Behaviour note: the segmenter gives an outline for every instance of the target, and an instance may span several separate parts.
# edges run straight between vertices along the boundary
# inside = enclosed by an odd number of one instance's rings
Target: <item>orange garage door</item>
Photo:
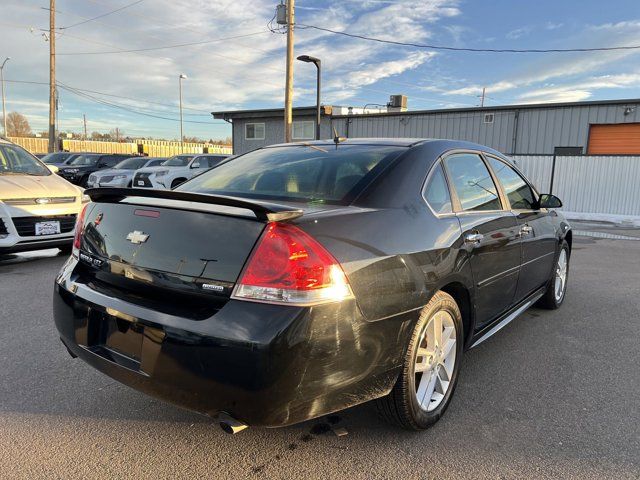
[[[594,124],[590,126],[588,149],[588,154],[640,154],[640,123],[630,123],[628,124]]]

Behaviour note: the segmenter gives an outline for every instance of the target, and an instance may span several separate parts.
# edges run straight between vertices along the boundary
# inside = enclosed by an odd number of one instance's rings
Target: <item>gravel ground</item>
[[[0,478],[324,478],[370,479],[375,478],[640,478],[640,241],[580,237],[575,240],[569,289],[564,306],[558,311],[531,310],[464,357],[458,389],[444,418],[429,431],[412,434],[381,423],[371,405],[363,405],[340,413],[336,418],[321,419],[282,429],[250,429],[234,436],[224,434],[211,420],[155,400],[119,384],[77,360],[71,359],[57,338],[51,311],[53,277],[65,259],[51,251],[0,258],[0,467]],[[338,437],[329,430],[329,419],[348,430],[348,436]]]

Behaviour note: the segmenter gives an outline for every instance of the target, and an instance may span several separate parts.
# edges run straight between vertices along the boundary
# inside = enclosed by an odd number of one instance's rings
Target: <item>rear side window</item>
[[[442,167],[439,163],[434,168],[424,191],[424,196],[426,200],[436,214],[452,213],[452,207],[450,195]]]
[[[448,171],[450,180],[460,202],[462,210],[471,211],[501,210],[502,206],[498,194],[497,189],[487,168],[480,156],[476,154],[455,154],[450,156],[445,159],[445,163]]]
[[[524,179],[511,167],[502,161],[492,157],[488,157],[488,161],[504,191],[508,199],[512,209],[534,209],[536,204],[534,195],[531,189]]]
[[[295,145],[284,147],[275,147],[256,150],[228,161],[182,185],[178,190],[204,193],[322,203],[343,203],[348,195],[354,195],[368,184],[366,180],[372,177],[407,148],[396,146],[348,145]]]

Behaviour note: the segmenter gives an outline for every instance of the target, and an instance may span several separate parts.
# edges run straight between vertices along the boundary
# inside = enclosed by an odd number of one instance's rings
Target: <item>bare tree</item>
[[[7,136],[20,137],[26,137],[32,135],[32,131],[28,121],[26,117],[20,113],[14,112],[10,112],[7,116]]]

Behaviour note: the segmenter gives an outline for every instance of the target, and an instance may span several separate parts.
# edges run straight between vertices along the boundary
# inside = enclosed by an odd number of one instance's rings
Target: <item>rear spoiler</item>
[[[260,221],[280,221],[296,219],[304,214],[302,209],[293,209],[289,206],[273,203],[230,196],[203,194],[171,190],[164,190],[133,188],[88,188],[84,193],[90,197],[92,201],[97,202],[116,203],[128,197],[137,197],[154,198],[201,203],[205,204],[220,205],[251,210]]]

